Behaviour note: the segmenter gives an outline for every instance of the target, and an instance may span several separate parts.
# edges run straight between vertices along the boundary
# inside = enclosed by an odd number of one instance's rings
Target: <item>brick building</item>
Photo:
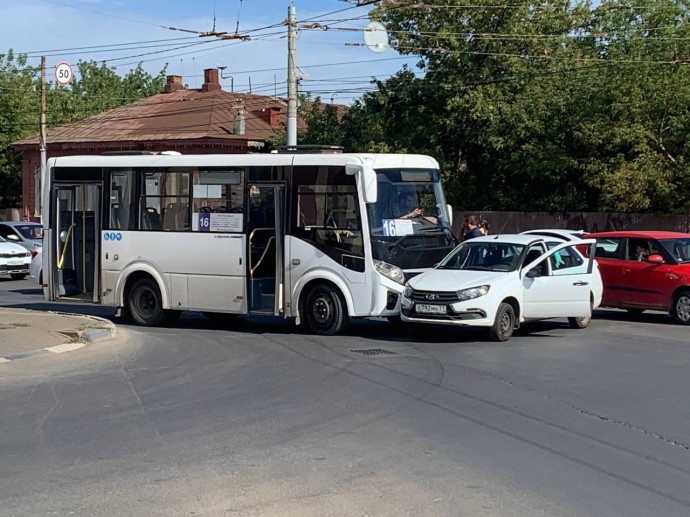
[[[204,73],[204,82],[200,89],[185,89],[181,76],[169,76],[163,93],[69,124],[49,129],[47,136],[47,157],[74,155],[90,155],[116,151],[177,151],[183,154],[196,154],[265,152],[267,139],[287,120],[287,100],[280,98],[222,91],[217,69],[206,69]],[[40,168],[39,139],[37,135],[12,144],[22,155],[23,204],[21,216],[23,220],[37,220]],[[305,128],[303,120],[298,120],[298,129]]]

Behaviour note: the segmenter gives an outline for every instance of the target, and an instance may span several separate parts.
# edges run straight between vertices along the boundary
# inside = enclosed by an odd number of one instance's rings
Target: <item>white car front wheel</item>
[[[512,306],[507,303],[500,303],[493,325],[489,329],[489,340],[497,342],[505,342],[512,336],[515,325],[515,312]]]

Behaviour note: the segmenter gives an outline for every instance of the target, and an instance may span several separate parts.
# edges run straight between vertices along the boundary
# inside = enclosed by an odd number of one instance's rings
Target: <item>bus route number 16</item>
[[[385,219],[382,221],[383,225],[383,232],[384,236],[389,236],[393,237],[397,235],[396,226],[396,219]]]
[[[199,231],[210,231],[210,227],[211,223],[210,218],[211,218],[211,214],[207,212],[202,212],[198,214],[198,227]]]

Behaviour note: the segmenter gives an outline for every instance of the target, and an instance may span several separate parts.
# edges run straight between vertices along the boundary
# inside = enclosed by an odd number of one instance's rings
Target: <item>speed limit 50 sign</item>
[[[55,75],[57,83],[61,85],[65,85],[70,83],[73,78],[73,72],[71,67],[67,62],[62,62],[55,66]]]

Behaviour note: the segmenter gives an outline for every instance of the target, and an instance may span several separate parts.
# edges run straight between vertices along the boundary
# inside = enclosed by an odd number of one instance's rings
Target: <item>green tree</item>
[[[53,127],[85,118],[161,92],[165,83],[165,68],[156,77],[144,72],[140,64],[123,76],[118,75],[115,68],[92,61],[80,61],[77,66],[79,79],[65,87],[48,82],[46,98],[48,127]],[[0,54],[0,196],[5,206],[19,206],[21,202],[21,167],[19,154],[10,147],[10,143],[39,132],[40,69],[29,66],[25,55],[16,56],[11,50],[6,54]]]
[[[343,145],[345,138],[345,129],[341,121],[342,114],[338,110],[337,105],[323,104],[319,96],[312,100],[306,95],[301,95],[298,100],[298,117],[302,119],[304,125],[304,129],[298,129],[297,140],[299,145]],[[287,132],[286,127],[283,123],[267,140],[270,149],[277,149],[285,145],[287,140]]]
[[[601,69],[599,77],[600,88],[590,87],[589,102],[597,107],[597,116],[590,119],[590,131],[581,130],[581,140],[589,150],[587,159],[583,160],[587,182],[601,191],[601,208],[605,210],[668,212],[686,211],[690,206],[690,193],[687,187],[690,176],[690,146],[687,136],[690,131],[690,70],[687,65],[690,52],[689,8],[686,2],[663,0],[619,0],[615,2],[605,1],[593,12],[591,31],[602,35],[595,48],[607,65]]]
[[[688,7],[683,0],[605,0],[593,10],[588,2],[549,0],[537,3],[519,0],[500,6],[492,0],[440,0],[407,4],[383,0],[373,12],[394,36],[394,46],[400,53],[419,56],[422,79],[405,70],[386,81],[374,83],[378,90],[364,96],[346,116],[346,143],[358,149],[426,152],[440,159],[450,202],[473,209],[673,211],[688,209],[687,164],[690,93],[687,59],[690,54]]]
[[[38,115],[39,105],[38,101],[39,75],[37,70],[26,65],[26,56],[21,55],[17,56],[10,50],[7,54],[0,54],[0,207],[16,207],[20,205],[21,199],[21,179],[19,154],[9,147],[10,143],[36,131],[38,127]]]

